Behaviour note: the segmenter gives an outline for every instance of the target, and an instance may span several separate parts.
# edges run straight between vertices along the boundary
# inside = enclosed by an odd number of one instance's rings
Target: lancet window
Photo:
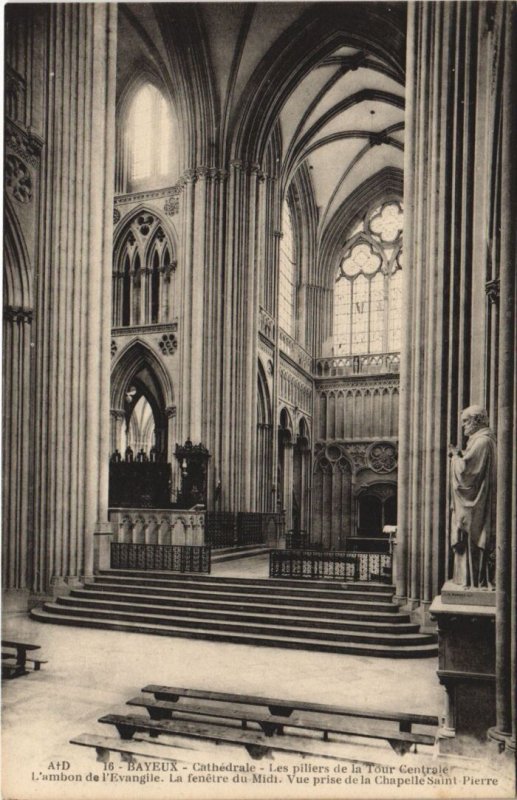
[[[391,200],[370,210],[349,236],[343,249],[335,281],[333,335],[334,355],[347,355],[394,352],[400,350],[401,320],[401,285],[403,262],[402,236],[403,232],[403,209],[402,202]]]
[[[296,268],[293,229],[291,214],[287,201],[284,201],[282,212],[282,236],[280,244],[278,318],[280,327],[290,336],[295,337],[296,299],[297,272]]]
[[[173,125],[169,104],[163,94],[152,83],[147,83],[139,89],[134,98],[128,114],[125,133],[129,167],[129,178],[133,186],[151,178],[159,179],[169,175],[173,168]]]
[[[147,212],[142,212],[133,219],[119,239],[120,245],[116,248],[113,293],[113,327],[141,325],[166,322],[170,320],[173,289],[172,280],[175,267],[171,244],[159,219]]]

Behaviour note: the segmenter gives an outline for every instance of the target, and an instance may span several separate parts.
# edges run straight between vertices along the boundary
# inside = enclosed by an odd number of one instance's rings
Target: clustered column
[[[35,465],[34,530],[37,571],[33,588],[43,592],[51,581],[58,584],[93,572],[93,533],[107,523],[108,463],[110,440],[110,368],[112,212],[114,164],[114,129],[117,7],[107,4],[57,4],[49,7],[47,125],[41,203],[41,245],[38,257],[38,282],[36,288],[37,356],[35,366]]]
[[[515,672],[515,545],[515,278],[515,193],[517,185],[513,144],[516,137],[515,10],[512,4],[438,4],[430,2],[408,6],[408,26],[405,176],[405,259],[410,264],[405,291],[405,338],[401,368],[399,490],[397,595],[425,611],[448,574],[447,443],[461,444],[460,410],[473,403],[486,405],[498,439],[498,482],[496,564],[496,702],[497,724],[492,734],[503,746],[515,747],[515,711],[511,697],[511,677]],[[484,288],[493,296],[500,285],[498,318],[490,312]]]

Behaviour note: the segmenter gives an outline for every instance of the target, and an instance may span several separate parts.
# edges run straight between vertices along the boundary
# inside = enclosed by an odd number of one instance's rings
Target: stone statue
[[[479,587],[492,588],[489,572],[489,558],[494,546],[495,530],[496,476],[496,438],[489,426],[488,414],[482,406],[471,405],[462,412],[461,419],[464,432],[469,441],[463,454],[457,447],[449,445],[450,469],[451,534],[451,545],[454,555],[453,582],[464,587]]]

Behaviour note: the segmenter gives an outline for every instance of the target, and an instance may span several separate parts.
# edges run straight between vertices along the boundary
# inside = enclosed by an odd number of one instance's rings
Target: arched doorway
[[[292,530],[293,526],[293,494],[292,490],[293,484],[293,426],[291,418],[285,406],[280,412],[278,432],[278,465],[277,469],[278,475],[278,510],[285,513],[285,523],[287,531]]]
[[[268,512],[273,510],[273,503],[274,497],[272,492],[273,482],[272,451],[273,439],[272,441],[271,406],[270,394],[264,370],[259,361],[258,376],[257,438],[257,510],[261,512]]]
[[[310,469],[310,439],[308,423],[303,417],[299,422],[295,446],[293,452],[293,529],[297,534],[302,530],[308,532],[309,518]]]
[[[377,483],[363,488],[357,497],[356,532],[358,536],[367,537],[381,536],[385,525],[397,525],[397,506],[396,485],[389,483]]]
[[[113,367],[111,398],[112,403],[111,420],[110,506],[153,507],[169,507],[171,503],[172,479],[172,443],[174,439],[173,431],[169,430],[169,423],[173,424],[172,385],[170,379],[159,360],[148,345],[139,340],[132,343],[120,356]]]

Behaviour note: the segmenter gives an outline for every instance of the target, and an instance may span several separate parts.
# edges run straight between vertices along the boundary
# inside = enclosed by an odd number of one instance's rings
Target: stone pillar
[[[38,478],[34,485],[34,591],[46,591],[50,583],[68,582],[93,572],[93,533],[107,527],[109,439],[110,356],[115,103],[117,7],[109,4],[57,4],[49,6],[48,21],[46,139],[40,209],[40,248],[37,261],[35,388],[34,409],[34,469]]]
[[[4,307],[2,370],[3,374],[2,437],[3,500],[2,505],[3,531],[2,544],[2,585],[4,589],[23,589],[27,588],[28,513],[30,454],[30,374],[32,309],[8,305]]]
[[[405,258],[410,266],[405,272],[405,324],[400,377],[400,431],[397,595],[426,614],[433,596],[437,594],[446,575],[449,555],[447,496],[447,443],[461,444],[460,411],[468,405],[484,402],[484,388],[490,357],[479,360],[478,328],[485,325],[486,299],[476,286],[484,285],[487,273],[487,219],[478,220],[477,209],[484,206],[493,181],[492,165],[488,156],[490,132],[480,121],[494,118],[493,95],[486,73],[494,62],[488,43],[487,4],[423,3],[408,5],[408,26],[405,173]],[[480,224],[485,247],[480,247]]]
[[[516,637],[515,608],[517,602],[515,561],[517,557],[515,467],[516,458],[515,443],[516,400],[515,393],[515,362],[516,358],[515,337],[516,249],[515,210],[517,206],[517,166],[515,156],[515,144],[517,133],[517,77],[515,73],[515,60],[517,53],[517,17],[514,5],[505,6],[501,26],[504,36],[502,71],[503,91],[502,104],[501,151],[501,194],[499,300],[497,423],[498,440],[496,525],[497,529],[496,568],[496,631],[495,654],[496,692],[496,724],[489,734],[501,747],[515,752],[516,725],[515,712]]]
[[[257,210],[262,190],[261,174],[256,166],[237,161],[231,161],[228,182],[225,268],[221,284],[224,306],[221,310],[222,328],[222,350],[224,362],[222,373],[222,393],[219,409],[223,426],[225,420],[231,420],[231,424],[221,429],[221,508],[235,511],[251,509],[255,493],[256,475],[255,451],[257,414],[257,347],[259,288],[255,246],[257,235]]]
[[[110,428],[110,455],[118,448],[123,458],[125,448],[122,443],[122,433],[125,426],[125,411],[122,409],[111,409],[110,412],[111,423]]]

